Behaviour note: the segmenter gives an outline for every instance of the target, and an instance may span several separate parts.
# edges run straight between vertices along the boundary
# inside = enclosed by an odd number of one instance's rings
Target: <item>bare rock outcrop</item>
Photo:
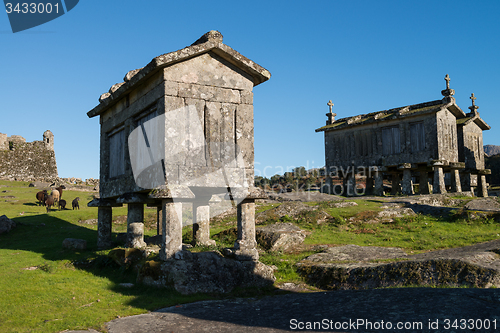
[[[302,244],[307,234],[307,233],[291,223],[276,223],[268,226],[256,228],[256,239],[258,244],[267,251],[282,251],[284,252],[294,248]]]
[[[147,261],[142,267],[138,276],[138,281],[148,285],[173,288],[184,295],[198,293],[228,293],[236,287],[258,287],[263,288],[271,286],[275,280],[272,268],[258,261],[249,260],[245,261],[240,261],[227,258],[216,252],[205,252],[197,253],[183,252],[184,260],[168,260],[164,262],[152,261]]]
[[[322,252],[308,257],[297,264],[299,273],[304,276],[307,282],[323,289],[359,289],[415,285],[446,286],[468,286],[484,288],[500,286],[500,257],[497,253],[500,246],[500,240],[488,242],[460,248],[434,251],[426,253],[413,255],[407,255],[400,249],[348,245],[335,248],[330,248]]]

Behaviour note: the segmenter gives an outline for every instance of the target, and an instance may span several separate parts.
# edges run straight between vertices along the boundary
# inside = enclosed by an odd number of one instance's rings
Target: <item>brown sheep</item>
[[[58,202],[60,198],[60,194],[58,190],[57,189],[53,189],[55,190],[52,190],[51,194],[52,198],[53,196],[54,202]]]
[[[72,201],[72,205],[73,211],[75,208],[79,209],[79,202],[78,202],[80,199],[81,198],[77,197]]]
[[[54,197],[53,199],[52,195],[49,195],[45,201],[45,204],[47,211],[48,214],[50,211],[50,207],[53,206],[54,206]]]
[[[63,189],[65,189],[67,188],[63,185],[59,185],[61,186],[54,188],[59,191],[60,194],[59,199],[62,199]]]
[[[44,205],[45,200],[48,195],[47,190],[42,190],[44,191],[37,192],[36,197],[36,198],[38,201],[39,205]]]
[[[59,210],[64,210],[66,206],[66,201],[62,199],[60,199],[59,202]]]

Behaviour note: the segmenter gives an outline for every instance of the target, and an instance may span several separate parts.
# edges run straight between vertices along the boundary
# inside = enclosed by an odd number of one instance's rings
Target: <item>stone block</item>
[[[86,240],[70,238],[65,238],[62,244],[63,248],[74,250],[86,250],[87,248],[87,242]]]

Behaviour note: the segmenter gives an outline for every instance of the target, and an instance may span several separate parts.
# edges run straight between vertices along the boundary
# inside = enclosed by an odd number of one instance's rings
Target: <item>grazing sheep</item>
[[[80,199],[81,198],[77,197],[72,201],[72,205],[73,211],[75,208],[79,209],[79,202],[78,202]]]
[[[36,197],[36,198],[38,201],[39,205],[44,205],[45,200],[48,195],[47,190],[42,190],[44,191],[37,192]]]
[[[59,210],[61,210],[65,209],[66,205],[66,201],[62,199],[60,199],[59,202]]]
[[[54,206],[54,199],[52,195],[51,195],[47,196],[47,197],[45,201],[45,205],[47,210],[47,213],[49,213],[51,205],[52,206]]]
[[[55,190],[52,190],[51,195],[54,199],[54,202],[58,202],[60,198],[60,194],[58,190],[57,189],[53,189]]]
[[[61,185],[57,187],[54,189],[58,190],[60,195],[59,194],[59,199],[62,199],[63,189],[65,189],[67,188],[63,185]]]

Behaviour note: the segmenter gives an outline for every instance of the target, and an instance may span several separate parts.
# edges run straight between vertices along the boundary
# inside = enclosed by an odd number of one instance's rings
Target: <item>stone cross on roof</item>
[[[474,95],[474,93],[471,93],[470,99],[472,100],[472,105],[468,108],[471,110],[471,114],[476,115],[474,114],[478,114],[477,109],[480,107],[476,105],[475,104],[475,100],[477,99]]]
[[[446,84],[446,88],[449,89],[450,89],[450,87],[449,83],[451,79],[450,78],[448,74],[446,74],[445,78]]]
[[[474,93],[471,93],[471,97],[470,98],[472,101],[472,106],[475,106],[475,100],[477,99],[474,95]]]
[[[326,104],[329,106],[330,113],[332,113],[332,108],[334,105],[334,103],[332,103],[332,100],[328,100],[330,101]]]
[[[334,104],[330,99],[329,102],[327,104],[329,107],[329,113],[326,114],[328,118],[328,119],[326,123],[327,125],[331,124],[335,122],[335,117],[337,114],[332,112],[332,108],[334,105]]]
[[[452,89],[450,89],[450,87],[449,83],[451,79],[450,78],[448,74],[446,74],[445,78],[444,78],[446,82],[446,89],[441,91],[441,94],[446,98],[450,98],[454,95],[455,91]],[[445,100],[448,102],[450,102],[450,99]]]

